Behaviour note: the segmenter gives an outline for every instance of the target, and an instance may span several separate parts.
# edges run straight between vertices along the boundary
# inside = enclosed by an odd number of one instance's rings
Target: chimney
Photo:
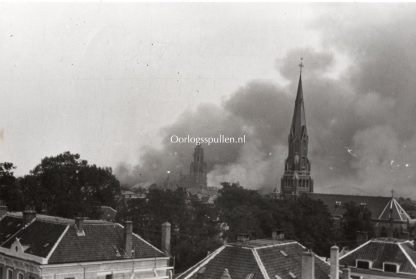
[[[339,248],[335,245],[330,248],[330,279],[339,279]]]
[[[365,231],[357,231],[356,234],[356,239],[357,245],[360,245],[366,242],[367,240],[368,242],[368,233]]]
[[[82,217],[76,217],[75,220],[75,227],[77,234],[77,236],[85,236],[84,225],[84,218]]]
[[[8,210],[8,207],[6,206],[2,200],[0,200],[0,219],[7,214]]]
[[[166,253],[169,257],[171,254],[171,224],[168,222],[166,222],[162,224],[162,237],[161,241],[162,241],[161,245],[162,251]]]
[[[351,272],[350,268],[343,268],[342,271],[341,279],[351,279]]]
[[[301,279],[315,279],[315,259],[313,253],[309,251],[302,253],[302,258],[301,275]]]
[[[413,250],[416,251],[416,235],[414,235],[413,238]]]
[[[275,230],[272,233],[272,239],[275,240],[284,240],[284,231],[279,229]]]
[[[127,258],[131,258],[132,256],[133,242],[132,238],[133,234],[133,228],[132,221],[125,221],[124,232],[124,239],[123,248],[125,253],[125,257]]]
[[[26,225],[33,221],[36,217],[36,211],[32,209],[27,209],[23,211],[23,220],[25,225]]]
[[[249,241],[249,237],[248,234],[243,233],[239,233],[237,236],[237,242],[244,243],[248,241]]]

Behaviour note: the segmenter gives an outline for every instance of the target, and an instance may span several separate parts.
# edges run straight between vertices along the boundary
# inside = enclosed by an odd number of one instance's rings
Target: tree
[[[358,205],[352,201],[348,203],[344,204],[345,212],[343,215],[343,221],[341,225],[342,227],[343,237],[346,242],[353,243],[355,242],[358,231],[367,232],[370,238],[374,236],[374,227],[371,221],[371,211],[366,206],[362,205]]]
[[[30,173],[21,179],[21,183],[25,198],[25,202],[35,207],[38,211],[47,208],[48,214],[72,218],[80,214],[90,217],[97,217],[97,213],[96,206],[102,205],[115,206],[116,202],[116,198],[120,191],[120,184],[113,174],[111,168],[103,168],[93,165],[89,165],[87,161],[81,159],[79,154],[72,154],[68,151],[53,157],[46,157],[42,159],[40,164],[35,167]]]
[[[20,210],[23,205],[22,194],[17,180],[15,176],[13,171],[16,167],[12,163],[8,162],[0,163],[0,199],[7,205],[10,210]]]
[[[169,190],[156,189],[154,188],[149,190],[146,199],[135,199],[128,202],[127,207],[120,209],[117,220],[122,221],[128,219],[132,219],[134,231],[160,248],[161,238],[161,224],[167,221],[171,223],[172,229],[172,237],[171,241],[172,249],[172,255],[175,259],[175,267],[178,272],[194,264],[202,258],[206,256],[207,252],[218,248],[221,244],[218,237],[219,233],[216,210],[211,205],[203,204],[195,197],[186,193],[183,189]]]

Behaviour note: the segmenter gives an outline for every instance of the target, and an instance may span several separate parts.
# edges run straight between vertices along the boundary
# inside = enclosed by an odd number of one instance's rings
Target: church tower
[[[285,171],[283,176],[281,179],[281,195],[285,197],[293,196],[297,196],[301,193],[308,193],[313,192],[313,181],[310,175],[311,165],[310,167],[310,162],[307,156],[308,150],[308,137],[306,124],[304,104],[302,82],[302,72],[303,64],[301,58],[300,69],[300,73],[296,99],[295,104],[291,127],[288,139],[288,156],[285,162]]]
[[[207,166],[205,162],[204,161],[204,153],[203,149],[199,143],[195,148],[193,155],[193,162],[191,162],[190,167],[190,187],[200,188],[204,188],[207,187]]]

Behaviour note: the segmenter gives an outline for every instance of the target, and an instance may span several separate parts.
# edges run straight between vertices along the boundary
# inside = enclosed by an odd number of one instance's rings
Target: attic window
[[[383,263],[383,267],[385,272],[392,272],[397,273],[398,271],[398,264],[392,263]]]
[[[335,207],[337,207],[337,208],[341,206],[342,204],[342,202],[340,201],[336,201],[335,203]]]
[[[295,274],[291,272],[289,272],[289,276],[292,278],[297,278]]]
[[[251,279],[255,276],[253,275],[255,274],[251,273],[247,275],[245,279]]]
[[[50,242],[46,243],[42,246],[46,248],[47,247],[51,244],[49,243]]]
[[[281,250],[280,249],[280,253],[284,256],[287,257],[288,255],[285,251]]]
[[[356,266],[357,268],[366,269],[370,269],[370,261],[364,260],[356,260]]]

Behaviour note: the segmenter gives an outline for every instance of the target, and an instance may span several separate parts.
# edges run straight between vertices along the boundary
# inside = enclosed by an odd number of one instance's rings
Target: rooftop
[[[277,278],[286,279],[301,278],[301,260],[302,255],[307,249],[298,242],[289,240],[279,240],[262,239],[258,240],[250,240],[242,243],[240,242],[232,243],[222,246],[195,265],[177,277],[178,279],[197,278],[220,278],[225,272],[233,279],[244,279],[249,278],[253,279],[264,278]],[[329,265],[315,254],[315,279],[328,279],[329,271]]]

